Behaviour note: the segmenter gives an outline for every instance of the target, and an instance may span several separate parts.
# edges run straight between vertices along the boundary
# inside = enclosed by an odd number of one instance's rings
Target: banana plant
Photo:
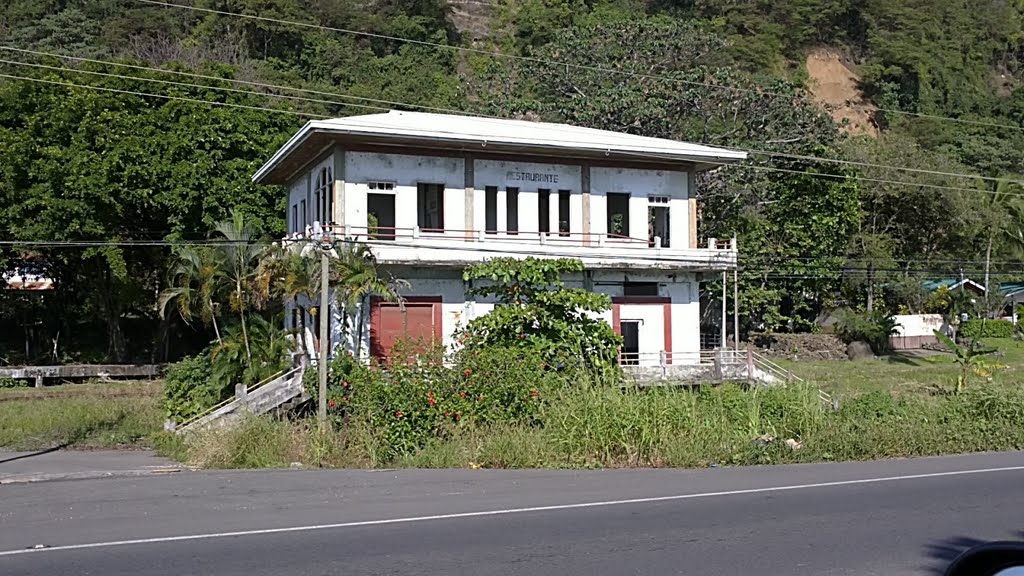
[[[948,336],[938,330],[934,330],[935,337],[955,355],[954,362],[958,364],[960,372],[957,378],[956,393],[960,393],[966,385],[970,375],[974,374],[987,379],[998,366],[985,358],[995,353],[997,349],[985,346],[974,337],[967,346],[959,345]]]

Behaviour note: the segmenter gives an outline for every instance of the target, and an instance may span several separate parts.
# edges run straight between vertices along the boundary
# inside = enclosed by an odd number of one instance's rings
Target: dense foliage
[[[373,431],[373,459],[385,463],[400,455],[414,452],[435,439],[445,437],[459,429],[497,424],[533,425],[541,405],[553,390],[566,383],[581,384],[582,372],[556,372],[533,350],[493,347],[460,351],[447,363],[444,349],[439,346],[423,346],[418,343],[399,341],[392,352],[394,357],[416,359],[408,362],[392,362],[387,368],[375,364],[368,366],[347,355],[339,355],[329,365],[328,412],[338,420]],[[315,398],[318,392],[315,371],[307,371],[305,388]]]
[[[738,236],[742,251],[741,308],[745,328],[809,330],[822,311],[844,302],[853,307],[920,310],[925,304],[920,280],[964,275],[989,284],[1015,278],[1024,254],[1024,230],[1019,187],[957,176],[961,174],[1014,178],[1024,172],[1024,5],[1016,1],[860,0],[659,0],[654,2],[551,0],[461,5],[457,14],[446,0],[387,1],[195,0],[191,5],[311,25],[304,26],[120,0],[15,0],[0,6],[0,45],[37,53],[3,51],[0,90],[0,226],[4,240],[133,243],[129,245],[0,245],[0,265],[44,264],[59,284],[54,294],[29,295],[0,291],[0,362],[158,361],[200,351],[215,336],[212,322],[161,318],[155,306],[171,256],[169,246],[138,245],[139,241],[200,239],[236,207],[270,237],[283,232],[283,193],[251,184],[250,174],[311,115],[345,115],[397,108],[464,111],[549,120],[755,150],[745,167],[717,170],[698,181],[702,238]],[[807,90],[806,53],[820,48],[837,52],[857,75],[880,137],[847,136]],[[456,45],[525,58],[501,58],[448,48]]]
[[[1014,335],[1014,326],[1012,322],[1008,320],[987,320],[973,319],[961,324],[959,328],[958,335],[961,339],[968,340],[980,338],[1012,338]]]
[[[577,259],[543,259],[531,257],[524,259],[500,257],[467,267],[463,279],[472,284],[467,293],[496,301],[495,308],[489,313],[471,320],[458,337],[468,354],[481,349],[497,348],[525,351],[543,358],[548,364],[562,368],[569,366],[585,366],[590,369],[605,370],[616,364],[621,340],[609,324],[597,315],[610,309],[611,301],[608,296],[583,289],[566,287],[562,276],[583,271],[583,263]]]

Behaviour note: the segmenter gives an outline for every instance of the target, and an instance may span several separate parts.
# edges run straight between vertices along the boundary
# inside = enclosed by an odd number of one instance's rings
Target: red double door
[[[378,359],[387,359],[397,340],[402,339],[412,342],[423,342],[439,341],[443,338],[442,323],[442,305],[440,297],[406,297],[403,307],[397,304],[384,302],[377,299],[371,300],[370,321],[370,353]]]

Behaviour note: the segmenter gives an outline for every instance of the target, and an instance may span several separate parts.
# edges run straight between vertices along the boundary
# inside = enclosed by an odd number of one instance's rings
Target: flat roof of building
[[[744,152],[685,142],[561,124],[472,116],[451,115],[393,110],[386,113],[310,121],[283,146],[253,177],[254,182],[268,184],[285,184],[293,175],[335,143],[383,147],[423,148],[429,150],[478,154],[482,156],[520,155],[529,157],[603,161],[610,164],[686,165],[677,169],[704,170],[744,160],[748,155]]]

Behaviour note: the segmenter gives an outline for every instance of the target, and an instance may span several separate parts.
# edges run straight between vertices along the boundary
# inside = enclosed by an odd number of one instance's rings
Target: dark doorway
[[[368,237],[372,240],[395,240],[395,196],[390,194],[367,193]]]
[[[623,320],[620,324],[621,335],[623,338],[623,345],[621,351],[621,359],[620,363],[623,365],[639,365],[639,320]]]

